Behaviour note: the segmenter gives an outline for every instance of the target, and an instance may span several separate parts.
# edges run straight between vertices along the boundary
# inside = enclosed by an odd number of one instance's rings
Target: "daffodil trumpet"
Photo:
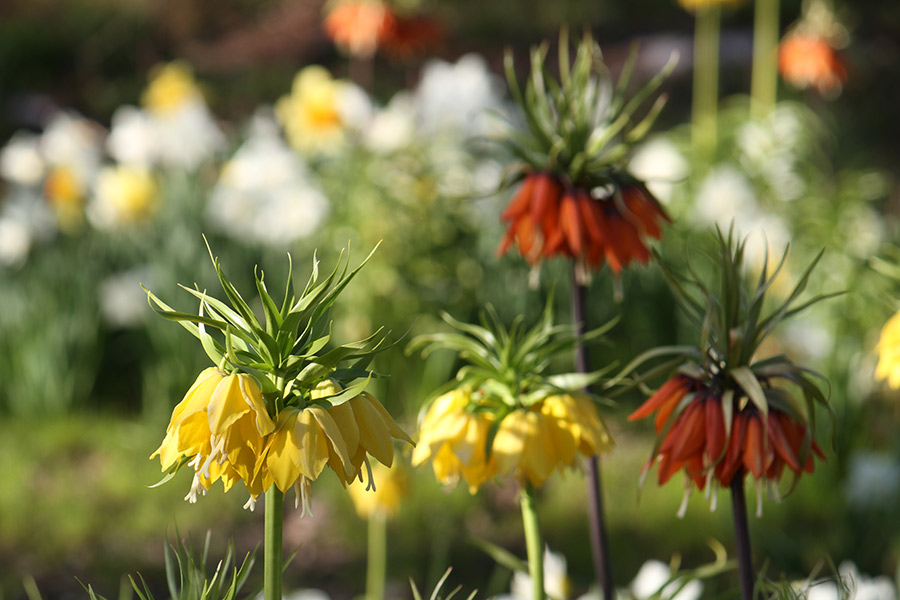
[[[265,599],[281,599],[283,494],[294,488],[296,503],[303,515],[311,514],[311,485],[328,466],[345,486],[366,472],[373,488],[371,457],[388,467],[394,460],[394,440],[412,441],[375,397],[364,390],[370,379],[380,376],[368,367],[375,355],[389,347],[379,331],[365,339],[329,348],[332,327],[328,317],[330,307],[365,262],[351,271],[342,256],[333,272],[321,281],[316,259],[309,280],[302,290],[294,287],[290,261],[283,300],[277,304],[268,291],[262,271],[255,272],[255,282],[264,318],[258,318],[209,252],[227,301],[222,301],[199,289],[183,288],[200,301],[198,314],[176,311],[148,290],[150,304],[159,315],[178,322],[197,338],[214,365],[201,372],[180,403],[174,409],[163,442],[150,458],[159,458],[167,480],[186,465],[195,471],[188,499],[193,503],[220,479],[226,491],[240,480],[249,494],[248,508],[253,508],[259,495],[265,492]]]

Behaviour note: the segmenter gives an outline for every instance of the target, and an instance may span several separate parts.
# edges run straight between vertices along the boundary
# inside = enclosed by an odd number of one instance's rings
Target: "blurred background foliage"
[[[658,250],[677,267],[710,240],[710,227],[735,225],[752,239],[754,266],[792,244],[784,280],[786,289],[821,248],[827,249],[807,294],[847,290],[845,295],[817,306],[778,332],[777,348],[825,373],[839,419],[827,460],[783,503],[766,502],[763,519],[750,519],[756,553],[778,577],[803,578],[821,559],[852,560],[864,574],[894,576],[900,563],[900,396],[873,379],[878,331],[898,303],[899,121],[893,117],[900,94],[900,13],[894,0],[835,3],[851,41],[841,54],[849,75],[840,96],[831,100],[781,84],[778,106],[764,119],[749,120],[747,105],[753,10],[749,2],[723,13],[720,123],[715,157],[693,160],[689,132],[693,17],[670,0],[540,2],[533,0],[406,2],[440,25],[427,50],[404,58],[347,59],[322,31],[323,3],[291,0],[5,0],[0,6],[0,275],[0,598],[24,598],[23,577],[32,575],[46,598],[84,596],[75,576],[110,597],[124,573],[139,571],[162,592],[162,544],[175,525],[199,539],[209,527],[221,549],[232,535],[241,555],[261,541],[262,516],[241,510],[240,492],[212,492],[195,507],[180,500],[188,479],[148,491],[161,474],[147,458],[162,437],[168,413],[208,359],[183,329],[152,316],[140,283],[177,308],[191,309],[190,297],[175,284],[217,289],[201,233],[240,289],[250,289],[255,264],[282,283],[291,251],[296,278],[306,277],[315,250],[327,269],[349,241],[353,263],[383,244],[334,309],[337,340],[359,339],[384,325],[400,343],[375,363],[390,379],[373,382],[374,392],[411,432],[423,399],[453,372],[453,357],[438,353],[426,360],[402,353],[406,338],[441,328],[440,310],[469,321],[490,301],[504,319],[537,316],[549,291],[555,288],[559,319],[568,319],[567,264],[551,263],[532,273],[519,256],[494,257],[508,192],[494,193],[507,159],[483,137],[498,133],[490,113],[510,111],[500,70],[505,48],[523,58],[529,45],[555,37],[562,25],[593,31],[613,72],[619,69],[633,40],[642,43],[636,81],[646,81],[676,50],[683,59],[664,87],[671,98],[653,137],[634,154],[631,167],[648,179],[674,220]],[[471,497],[465,489],[442,490],[426,470],[412,476],[410,495],[389,527],[389,597],[408,597],[407,576],[429,589],[451,564],[451,579],[487,596],[507,590],[510,575],[470,543],[478,535],[524,556],[514,489],[492,486]],[[652,438],[648,428],[624,423],[638,395],[605,411],[618,448],[603,464],[614,571],[623,586],[647,560],[681,555],[686,566],[710,561],[709,536],[731,546],[727,509],[712,513],[699,497],[678,521],[679,485],[646,486],[638,502],[637,479]],[[300,547],[285,584],[326,589],[335,598],[351,598],[364,591],[365,527],[336,481],[324,480],[313,488],[313,520],[289,512],[286,546]],[[630,268],[616,281],[607,270],[593,275],[591,323],[622,317],[605,342],[592,349],[595,367],[627,360],[651,346],[695,339],[675,307],[658,267]],[[565,555],[576,596],[592,582],[581,475],[574,472],[543,489],[542,515],[549,547]],[[281,104],[300,68],[323,64],[338,83],[330,106],[341,133],[304,132],[324,145],[311,149],[284,132]],[[175,79],[174,111],[142,94],[167,72]],[[800,16],[800,0],[781,2],[782,31]],[[706,584],[708,593],[734,591],[734,573]]]

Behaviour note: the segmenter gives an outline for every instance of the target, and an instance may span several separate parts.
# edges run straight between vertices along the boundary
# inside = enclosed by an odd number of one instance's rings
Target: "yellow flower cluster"
[[[876,349],[879,355],[875,375],[877,379],[887,379],[888,385],[894,389],[900,388],[900,311],[890,318],[884,326]]]
[[[455,485],[462,477],[473,494],[489,478],[512,476],[522,485],[527,482],[538,488],[557,470],[574,466],[578,455],[589,457],[611,449],[612,441],[599,412],[588,397],[575,394],[563,394],[550,396],[527,408],[517,408],[508,413],[499,424],[488,453],[488,436],[495,418],[491,412],[481,410],[469,391],[457,389],[436,399],[425,415],[420,427],[420,441],[413,453],[413,467],[431,461],[437,479],[444,484]]]
[[[286,136],[292,147],[302,152],[326,152],[340,144],[344,137],[345,124],[341,112],[342,93],[347,83],[334,80],[329,72],[321,66],[312,65],[303,69],[294,77],[291,94],[278,99],[275,109],[277,117],[284,127]]]
[[[154,68],[147,88],[142,95],[142,104],[150,111],[156,114],[161,115],[172,113],[188,103],[202,99],[202,95],[195,81],[192,70],[186,62],[179,60]]]
[[[311,403],[303,409],[292,406],[282,409],[274,422],[269,415],[259,387],[254,378],[246,374],[227,374],[216,368],[208,368],[201,373],[182,401],[174,409],[164,441],[151,457],[159,456],[164,472],[186,457],[195,473],[191,490],[186,499],[195,502],[199,494],[204,494],[216,480],[222,479],[226,492],[237,480],[243,481],[251,497],[247,507],[252,508],[258,496],[273,485],[283,492],[293,487],[298,491],[298,499],[307,513],[310,482],[317,479],[327,464],[345,485],[353,481],[364,464],[371,474],[367,453],[389,467],[393,460],[393,438],[413,442],[374,397],[364,392],[348,401],[329,408]],[[334,395],[340,388],[327,380],[314,389],[311,400]]]

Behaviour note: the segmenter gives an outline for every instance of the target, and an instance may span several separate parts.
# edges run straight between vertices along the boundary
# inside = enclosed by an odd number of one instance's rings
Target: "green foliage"
[[[574,61],[570,66],[568,34],[564,29],[558,44],[559,80],[555,79],[546,66],[547,44],[532,49],[530,56],[530,73],[523,88],[519,85],[511,52],[507,52],[504,63],[506,78],[514,100],[524,118],[525,132],[511,128],[501,143],[522,163],[511,168],[515,180],[530,170],[550,172],[565,176],[568,181],[587,187],[595,187],[630,178],[625,171],[624,163],[631,146],[645,137],[665,104],[667,96],[659,95],[641,119],[636,118],[636,113],[647,100],[654,95],[678,61],[674,54],[664,68],[630,99],[626,98],[626,91],[637,60],[636,46],[632,51],[617,82],[613,84],[598,46],[588,33],[577,46]]]
[[[462,584],[458,586],[445,595],[441,595],[441,589],[452,571],[452,566],[445,571],[445,572],[436,585],[428,600],[452,600],[462,589]],[[410,578],[409,582],[413,594],[414,600],[424,600],[414,581]],[[477,593],[477,590],[473,590],[466,598],[466,600],[473,600]]]
[[[209,552],[211,532],[207,533],[202,550],[198,554],[190,540],[186,543],[180,539],[176,530],[176,542],[168,545],[164,548],[168,590],[170,600],[235,600],[246,584],[254,564],[256,551],[247,554],[239,567],[234,560],[234,542],[229,543],[225,557],[217,563],[212,573],[208,573]],[[138,574],[137,579],[129,575],[132,587],[140,600],[154,600],[154,596],[144,577]],[[91,586],[85,586],[91,600],[107,600],[102,596],[96,593]],[[253,592],[244,597],[253,597]]]
[[[446,313],[442,315],[447,324],[458,332],[419,335],[407,346],[407,354],[422,348],[423,357],[438,349],[454,350],[467,364],[458,370],[455,380],[432,395],[437,396],[449,389],[460,388],[470,389],[489,403],[508,410],[521,406],[528,407],[553,394],[580,390],[600,380],[608,368],[589,373],[568,373],[549,375],[544,373],[554,358],[563,353],[572,353],[579,342],[586,344],[597,340],[615,324],[615,319],[580,336],[577,324],[559,325],[554,322],[553,299],[552,293],[539,320],[531,329],[526,327],[523,317],[519,315],[507,329],[492,306],[488,306],[481,315],[481,325],[475,325],[458,321]]]
[[[279,306],[267,290],[263,271],[255,271],[256,290],[265,316],[261,321],[223,272],[218,260],[209,252],[228,304],[198,289],[182,288],[200,300],[199,314],[176,311],[148,290],[148,296],[157,313],[170,320],[178,322],[200,341],[209,358],[222,369],[226,366],[254,374],[260,383],[264,393],[273,394],[285,390],[284,396],[275,399],[279,406],[308,402],[310,391],[327,378],[343,384],[363,378],[363,382],[349,386],[340,393],[323,399],[333,406],[350,400],[361,392],[367,379],[377,375],[366,368],[376,353],[382,351],[383,338],[377,341],[378,331],[365,339],[326,350],[331,338],[330,309],[339,295],[370,258],[371,254],[358,267],[348,272],[349,264],[340,259],[332,273],[320,281],[318,261],[314,259],[310,277],[300,293],[294,288],[290,259],[285,292]],[[206,328],[218,330],[223,339],[216,339]]]

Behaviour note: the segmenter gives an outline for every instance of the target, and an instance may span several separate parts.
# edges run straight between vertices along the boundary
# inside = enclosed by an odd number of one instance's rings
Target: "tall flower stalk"
[[[697,9],[695,16],[693,93],[692,98],[692,141],[696,160],[709,161],[715,155],[718,135],[719,56],[721,17],[721,9],[718,3],[710,3]]]
[[[625,94],[638,55],[633,51],[617,83],[609,76],[598,47],[588,35],[577,46],[572,64],[566,31],[560,36],[558,78],[553,78],[546,65],[547,45],[531,50],[530,74],[520,87],[511,55],[507,54],[505,65],[509,88],[522,116],[523,128],[510,130],[502,142],[516,161],[509,168],[507,186],[521,181],[516,194],[501,216],[508,229],[497,250],[502,256],[514,243],[526,261],[536,268],[541,261],[560,255],[573,263],[572,289],[576,332],[587,330],[584,302],[590,271],[608,265],[616,276],[632,262],[646,263],[650,258],[647,239],[662,237],[661,224],[669,219],[644,183],[628,172],[625,163],[630,147],[645,137],[666,102],[666,96],[655,94],[676,61],[674,57],[656,76],[630,99]],[[599,464],[596,457],[590,459],[588,491],[591,537],[598,584],[607,598],[613,597],[614,586],[610,568],[603,514]],[[591,371],[583,344],[577,344],[576,366],[581,374]]]
[[[534,587],[534,598],[544,598],[543,551],[537,509],[537,491],[555,471],[576,466],[578,459],[592,457],[611,448],[612,442],[592,397],[581,391],[602,376],[601,372],[546,375],[545,371],[553,357],[562,352],[570,352],[579,341],[595,339],[608,329],[608,325],[580,335],[576,327],[554,324],[550,299],[539,323],[527,330],[519,318],[507,329],[492,310],[487,311],[479,325],[462,323],[445,314],[445,320],[457,331],[421,336],[413,340],[409,350],[424,348],[425,353],[444,348],[457,351],[467,364],[460,369],[455,380],[440,390],[428,405],[420,424],[420,442],[413,454],[413,466],[431,461],[437,480],[453,485],[463,478],[473,494],[485,482],[496,477],[513,477],[518,484],[530,573]]]
[[[753,117],[762,118],[768,115],[775,106],[777,90],[777,78],[780,0],[755,0],[754,11],[753,52],[753,59],[751,81],[751,113]]]
[[[632,421],[656,415],[653,423],[658,436],[642,474],[642,483],[652,465],[656,465],[660,486],[681,470],[684,475],[685,498],[679,513],[683,514],[693,488],[705,491],[714,510],[719,486],[731,489],[738,561],[743,600],[752,600],[754,579],[747,521],[744,482],[746,474],[754,477],[757,494],[757,515],[761,515],[763,490],[780,499],[780,481],[787,470],[794,475],[788,494],[802,474],[814,471],[814,455],[825,458],[814,437],[816,406],[827,408],[833,420],[830,404],[816,382],[821,376],[784,355],[765,356],[760,354],[760,345],[779,323],[814,303],[835,294],[825,294],[800,302],[800,297],[820,256],[805,270],[791,291],[772,308],[765,300],[786,261],[787,250],[771,273],[765,263],[754,285],[749,285],[743,267],[744,242],[719,232],[712,268],[718,275],[717,285],[710,285],[692,269],[688,277],[664,268],[678,302],[700,331],[698,345],[666,347],[644,353],[624,369],[621,377],[632,376],[635,384],[668,372],[670,378],[628,417]],[[635,368],[646,361],[663,357],[669,360],[639,375],[632,375]]]
[[[212,258],[227,301],[220,300],[204,291],[184,287],[199,303],[198,314],[176,311],[149,291],[151,306],[163,317],[178,322],[197,338],[215,366],[204,370],[174,410],[163,442],[151,458],[159,456],[167,481],[181,468],[190,467],[195,474],[187,500],[194,502],[220,479],[226,491],[241,480],[251,498],[245,506],[252,509],[261,493],[265,493],[264,583],[266,600],[282,599],[282,548],[284,492],[295,489],[295,506],[310,514],[310,485],[328,465],[345,485],[367,473],[368,486],[374,488],[369,455],[389,466],[394,458],[393,439],[413,443],[376,399],[363,390],[371,378],[379,376],[368,368],[375,355],[386,347],[378,331],[366,339],[329,348],[332,327],[329,317],[331,305],[367,261],[350,272],[342,259],[330,275],[321,280],[316,260],[305,288],[296,288],[289,267],[283,300],[277,304],[269,292],[262,271],[255,274],[256,289],[264,318],[259,318]]]

